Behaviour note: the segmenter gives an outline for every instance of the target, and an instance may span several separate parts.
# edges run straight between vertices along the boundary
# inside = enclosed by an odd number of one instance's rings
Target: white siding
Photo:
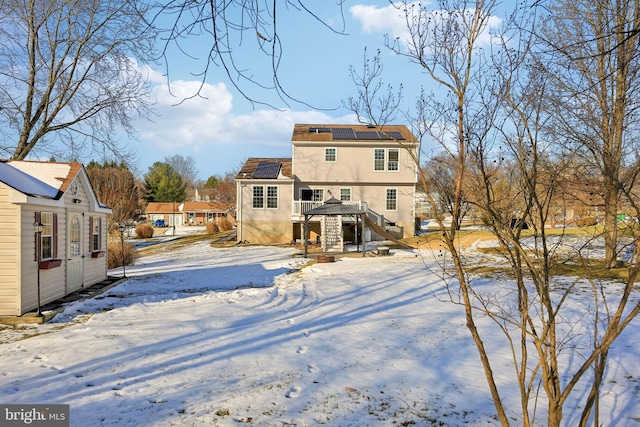
[[[20,271],[20,257],[19,259],[21,240],[19,222],[19,207],[13,204],[9,203],[9,188],[0,182],[0,315],[16,315],[20,314],[18,301],[19,295]],[[33,238],[31,245],[33,248]]]

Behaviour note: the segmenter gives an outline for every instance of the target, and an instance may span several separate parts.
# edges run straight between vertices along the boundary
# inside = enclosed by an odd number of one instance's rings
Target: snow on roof
[[[20,192],[31,196],[42,197],[54,199],[58,198],[59,188],[61,181],[59,181],[57,187],[55,187],[37,178],[30,173],[15,167],[18,164],[23,164],[23,162],[12,162],[11,164],[4,162],[0,162],[0,181]]]
[[[27,174],[32,176],[45,183],[59,190],[60,190],[65,179],[69,176],[71,169],[71,165],[67,163],[41,162],[33,161],[10,161],[9,164]]]

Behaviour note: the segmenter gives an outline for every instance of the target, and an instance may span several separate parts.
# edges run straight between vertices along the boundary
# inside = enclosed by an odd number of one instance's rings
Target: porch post
[[[360,243],[358,237],[359,216],[359,215],[356,214],[355,216],[356,222],[355,228],[354,233],[355,231],[355,235],[356,247],[358,253],[359,251],[359,245]]]
[[[307,258],[308,250],[308,236],[309,232],[308,227],[308,217],[305,213],[304,228],[303,236],[304,242],[304,257]]]
[[[367,256],[366,255],[366,240],[364,230],[365,221],[364,219],[364,215],[366,215],[366,213],[362,213],[364,214],[361,214],[362,218],[363,234],[362,232],[362,244],[363,250],[362,248],[363,257]]]

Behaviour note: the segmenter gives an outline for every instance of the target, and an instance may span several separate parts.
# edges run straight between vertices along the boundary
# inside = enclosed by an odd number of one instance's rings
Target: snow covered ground
[[[48,325],[3,327],[0,335],[0,403],[69,403],[72,426],[367,426],[498,425],[475,348],[466,328],[462,308],[449,302],[432,252],[392,250],[392,257],[340,258],[336,262],[302,267],[306,262],[291,249],[272,247],[211,248],[203,242],[187,247],[141,258],[136,266],[127,268],[128,281],[93,299],[71,304]],[[640,327],[636,320],[611,350],[610,366],[603,388],[601,420],[606,426],[640,426]],[[496,365],[496,374],[516,426],[519,406],[511,365]],[[501,335],[485,337],[497,363],[508,350]],[[569,404],[565,413],[566,425],[575,425],[580,411]],[[539,413],[535,425],[545,425],[543,411]],[[34,334],[27,339],[17,339],[21,334]]]

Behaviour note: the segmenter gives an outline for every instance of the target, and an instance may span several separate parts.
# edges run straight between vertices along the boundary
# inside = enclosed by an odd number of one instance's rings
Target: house
[[[105,280],[107,276],[107,219],[112,210],[98,201],[82,164],[22,161],[0,161],[0,315],[19,316],[66,295]]]
[[[151,223],[161,219],[167,226],[180,225],[204,225],[208,222],[212,221],[216,222],[222,219],[227,219],[233,224],[235,223],[234,216],[235,205],[228,203],[220,202],[192,201],[178,203],[166,202],[150,202],[145,209],[146,217]]]
[[[296,241],[304,237],[305,212],[318,207],[331,198],[365,211],[369,219],[381,229],[399,238],[413,237],[415,218],[415,196],[417,180],[419,142],[405,125],[389,125],[382,127],[363,125],[328,125],[296,124],[292,133],[292,158],[249,158],[236,176],[237,196],[237,213],[236,217],[238,241],[255,243]],[[340,216],[340,237],[347,241],[353,241],[358,233],[370,239],[382,238],[370,227],[355,231],[356,221],[352,216]],[[322,235],[323,219],[314,217],[309,223],[311,240]]]

